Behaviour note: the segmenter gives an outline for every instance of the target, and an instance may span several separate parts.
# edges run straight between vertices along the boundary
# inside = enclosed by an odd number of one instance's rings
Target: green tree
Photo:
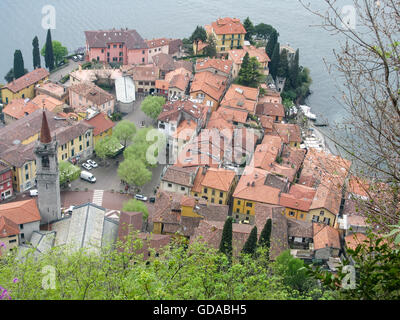
[[[208,42],[208,46],[204,48],[204,54],[210,57],[214,57],[217,55],[216,42],[215,36],[212,34],[211,33],[208,37],[207,44]]]
[[[79,167],[75,166],[69,162],[65,161],[60,161],[59,164],[59,170],[60,176],[59,174],[60,185],[63,185],[69,182],[71,182],[79,178],[80,176],[81,170]]]
[[[12,82],[14,79],[14,73],[13,68],[11,68],[4,78],[5,79],[7,83]]]
[[[264,226],[259,238],[259,240],[258,242],[259,246],[266,248],[267,258],[268,260],[269,258],[271,243],[270,239],[271,239],[272,224],[272,220],[270,219],[269,218]]]
[[[155,120],[156,120],[161,112],[164,105],[166,101],[164,97],[156,96],[147,96],[143,101],[141,105],[141,109],[146,115]]]
[[[116,138],[126,147],[128,142],[131,142],[136,133],[136,127],[134,123],[127,120],[122,120],[114,127],[113,132],[113,136]]]
[[[261,74],[259,71],[260,66],[259,63],[255,57],[253,57],[249,59],[249,54],[246,52],[245,56],[244,56],[241,68],[239,72],[238,77],[237,83],[241,85],[253,87],[258,87],[261,78]]]
[[[256,252],[257,246],[257,228],[258,227],[254,226],[242,250],[243,253],[252,255]]]
[[[299,79],[299,68],[300,70],[299,63],[299,49],[297,49],[296,52],[295,57],[293,61],[290,66],[289,75],[289,80],[290,88],[295,89],[298,87]]]
[[[259,23],[261,24],[257,24],[254,29],[254,33],[255,33],[257,37],[265,40],[269,40],[269,39],[273,32],[274,32],[277,34],[278,34],[276,30],[270,25],[263,23]]]
[[[62,46],[62,44],[58,41],[54,41],[56,40],[52,41],[52,50],[54,58],[54,64],[57,66],[59,62],[61,62],[64,58],[64,57],[68,55],[68,51],[66,47]],[[47,42],[46,45],[42,48],[41,52],[42,56],[46,57],[47,47]]]
[[[110,157],[114,155],[117,149],[118,150],[121,146],[121,145],[117,138],[113,136],[107,136],[97,142],[94,148],[94,152],[95,151],[97,156],[104,161],[107,157]]]
[[[288,79],[289,75],[289,63],[288,59],[287,50],[285,49],[284,48],[280,54],[279,62],[277,72],[277,76],[280,77]]]
[[[14,78],[17,79],[21,77],[25,74],[24,62],[23,58],[22,53],[20,50],[16,50],[14,54],[14,66],[13,70],[14,74]]]
[[[266,46],[266,52],[268,56],[272,59],[272,56],[274,52],[274,50],[278,42],[278,34],[276,30],[275,30],[270,34],[268,42]]]
[[[195,30],[192,34],[190,38],[190,39],[192,43],[196,43],[196,54],[198,54],[198,45],[199,41],[206,42],[207,40],[207,33],[205,29],[201,26],[197,26]]]
[[[294,290],[298,291],[300,294],[310,291],[317,286],[316,280],[310,276],[307,269],[304,264],[303,260],[295,258],[290,254],[290,250],[285,250],[277,257],[273,266],[275,273],[281,275],[283,279],[283,284]]]
[[[121,209],[125,212],[140,212],[144,215],[142,217],[143,221],[146,221],[148,218],[149,214],[148,209],[144,202],[140,201],[136,199],[132,199],[123,204],[123,209]]]
[[[39,41],[37,36],[36,35],[32,42],[33,50],[33,67],[34,69],[41,68],[41,62],[39,48]]]
[[[118,175],[122,180],[127,182],[128,184],[133,185],[140,187],[144,185],[150,181],[152,177],[152,172],[147,169],[145,164],[141,160],[133,158],[128,158],[123,161],[119,166],[118,171]]]
[[[220,252],[225,254],[230,260],[232,256],[232,235],[233,231],[232,227],[233,221],[232,217],[228,217],[225,223],[223,228],[221,241],[220,243],[219,250]]]
[[[47,34],[44,53],[42,49],[42,54],[45,58],[45,62],[46,68],[48,68],[51,72],[55,67],[55,65],[53,48],[50,29],[48,29]]]
[[[269,67],[270,73],[274,80],[276,79],[278,69],[279,65],[280,55],[280,46],[279,41],[277,44],[276,42],[275,48],[274,48],[270,63],[269,62]]]
[[[249,17],[248,17],[244,20],[243,25],[246,31],[245,38],[245,40],[250,41],[251,41],[254,34],[255,29],[254,26]]]

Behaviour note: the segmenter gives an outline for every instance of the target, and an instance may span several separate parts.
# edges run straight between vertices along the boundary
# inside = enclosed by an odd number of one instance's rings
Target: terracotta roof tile
[[[136,30],[131,30],[121,29],[122,30],[115,29],[112,30],[105,30],[89,31],[85,31],[86,40],[90,48],[106,48],[109,43],[124,43],[128,50],[141,49],[149,48],[146,43]]]
[[[239,19],[227,17],[225,18],[221,18],[211,24],[213,31],[217,34],[246,34],[246,31],[244,27],[240,21],[240,19]]]
[[[72,85],[69,89],[69,90],[74,92],[90,101],[94,104],[98,106],[110,101],[115,100],[115,97],[106,91],[97,86],[93,84],[85,83],[78,83],[80,84]]]
[[[212,58],[206,58],[202,59],[198,59],[195,66],[196,72],[200,72],[204,70],[211,69],[219,71],[227,75],[228,77],[231,73],[233,64],[231,60]]]
[[[233,171],[220,168],[209,168],[206,172],[205,176],[201,184],[202,184],[203,187],[207,187],[227,192],[228,191],[229,191],[236,175],[237,174]]]
[[[19,227],[17,224],[6,217],[4,216],[0,216],[0,239],[2,238],[9,237],[14,235],[18,235],[20,233],[19,228]]]
[[[42,68],[38,68],[11,82],[6,85],[1,89],[6,88],[15,93],[19,92],[19,91],[32,85],[44,79],[49,76],[49,72],[46,69]]]
[[[203,71],[205,72],[196,73],[190,91],[192,93],[200,91],[206,94],[211,97],[217,101],[220,101],[225,91],[227,84],[227,79],[223,76],[218,75],[207,71]]]
[[[42,220],[36,203],[36,199],[32,199],[28,200],[7,203],[5,204],[0,204],[0,216],[5,217],[13,222],[18,225]]]
[[[227,107],[236,109],[250,112],[250,113],[254,114],[256,110],[256,106],[259,92],[257,88],[253,88],[234,84],[233,83],[226,93],[224,98],[221,103],[221,107]]]
[[[361,233],[354,233],[345,237],[345,243],[347,248],[354,250],[356,249],[358,245],[362,245],[366,243],[363,241],[367,241],[367,243],[369,243],[368,238],[365,234]]]
[[[183,168],[175,166],[169,166],[166,171],[163,177],[162,176],[162,181],[165,181],[170,182],[189,187],[192,187],[194,182],[195,177],[197,173],[198,169],[197,167],[193,167]]]
[[[108,130],[113,128],[115,125],[115,123],[109,119],[106,115],[102,113],[98,113],[98,114],[88,120],[84,120],[85,122],[94,128],[93,133],[94,137]]]
[[[333,228],[333,227],[323,224],[317,223],[313,223],[313,234],[314,250],[322,249],[326,247],[336,248],[341,249],[339,234],[338,230]]]
[[[15,119],[20,119],[24,117],[25,116],[30,114],[36,110],[40,109],[40,107],[39,107],[30,100],[22,99],[13,99],[9,104],[4,107],[3,112],[5,114]]]

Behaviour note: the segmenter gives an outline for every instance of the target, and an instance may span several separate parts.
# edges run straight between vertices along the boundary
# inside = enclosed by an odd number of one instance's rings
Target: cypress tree
[[[271,60],[269,64],[270,73],[273,78],[276,79],[276,77],[278,69],[280,57],[280,46],[279,42],[277,42],[272,55]]]
[[[17,79],[21,77],[25,74],[24,62],[23,60],[22,53],[20,50],[16,50],[14,54],[14,69],[13,67],[14,73],[14,78]]]
[[[277,72],[277,76],[284,78],[288,78],[289,76],[289,65],[287,51],[286,49],[283,49],[281,53],[280,52],[279,63]]]
[[[50,29],[48,29],[46,41],[45,50],[45,60],[46,68],[48,68],[51,72],[54,68],[54,56],[52,42],[51,34]]]
[[[273,54],[275,46],[276,46],[278,39],[278,34],[276,30],[274,30],[271,34],[268,41],[266,48],[266,52],[269,57],[271,58]]]
[[[251,69],[250,60],[248,52],[247,51],[243,59],[240,70],[238,76],[239,84],[243,85],[247,85],[249,75],[252,71]]]
[[[33,48],[33,67],[34,69],[41,68],[41,62],[40,58],[39,43],[38,38],[36,35],[32,42]]]
[[[290,84],[293,90],[294,88],[294,90],[298,87],[299,69],[299,49],[297,49],[296,52],[295,57],[290,67]]]
[[[272,223],[271,219],[268,219],[260,235],[259,241],[258,242],[259,246],[260,246],[264,247],[268,249],[268,253],[267,254],[269,258],[270,240],[272,227]]]
[[[232,225],[233,221],[232,217],[228,217],[224,225],[220,245],[219,251],[230,257],[232,256]]]
[[[243,253],[248,254],[254,254],[256,250],[257,246],[257,228],[255,225],[253,229],[252,229],[250,234],[242,250]]]

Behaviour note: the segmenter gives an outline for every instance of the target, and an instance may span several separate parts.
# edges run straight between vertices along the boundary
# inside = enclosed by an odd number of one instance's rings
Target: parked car
[[[78,57],[80,61],[84,61],[84,56],[85,55],[81,54],[79,55],[78,56]]]
[[[94,161],[90,159],[85,162],[88,164],[93,168],[97,168],[98,166],[98,164]]]
[[[64,61],[60,61],[57,65],[57,67],[59,67],[65,64],[65,62]]]
[[[87,170],[91,170],[92,168],[92,166],[87,163],[83,163],[82,166],[84,168]]]
[[[30,195],[31,197],[35,197],[38,196],[38,190],[37,189],[34,189],[30,190]]]
[[[81,179],[91,183],[95,183],[96,181],[96,179],[92,173],[86,171],[82,171],[80,177]]]
[[[139,194],[136,194],[135,197],[135,199],[146,202],[148,199],[147,197]]]
[[[72,59],[74,62],[80,61],[79,60],[78,56],[73,56]]]
[[[154,197],[150,197],[149,200],[150,203],[155,203],[156,198]]]

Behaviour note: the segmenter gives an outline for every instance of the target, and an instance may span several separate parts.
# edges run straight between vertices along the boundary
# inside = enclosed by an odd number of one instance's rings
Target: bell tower
[[[38,195],[38,206],[41,217],[41,224],[47,224],[61,219],[61,204],[60,197],[59,174],[57,148],[58,144],[57,141],[52,141],[49,126],[47,120],[46,113],[43,109],[42,125],[39,139],[36,144],[34,152],[36,156],[36,175]]]

